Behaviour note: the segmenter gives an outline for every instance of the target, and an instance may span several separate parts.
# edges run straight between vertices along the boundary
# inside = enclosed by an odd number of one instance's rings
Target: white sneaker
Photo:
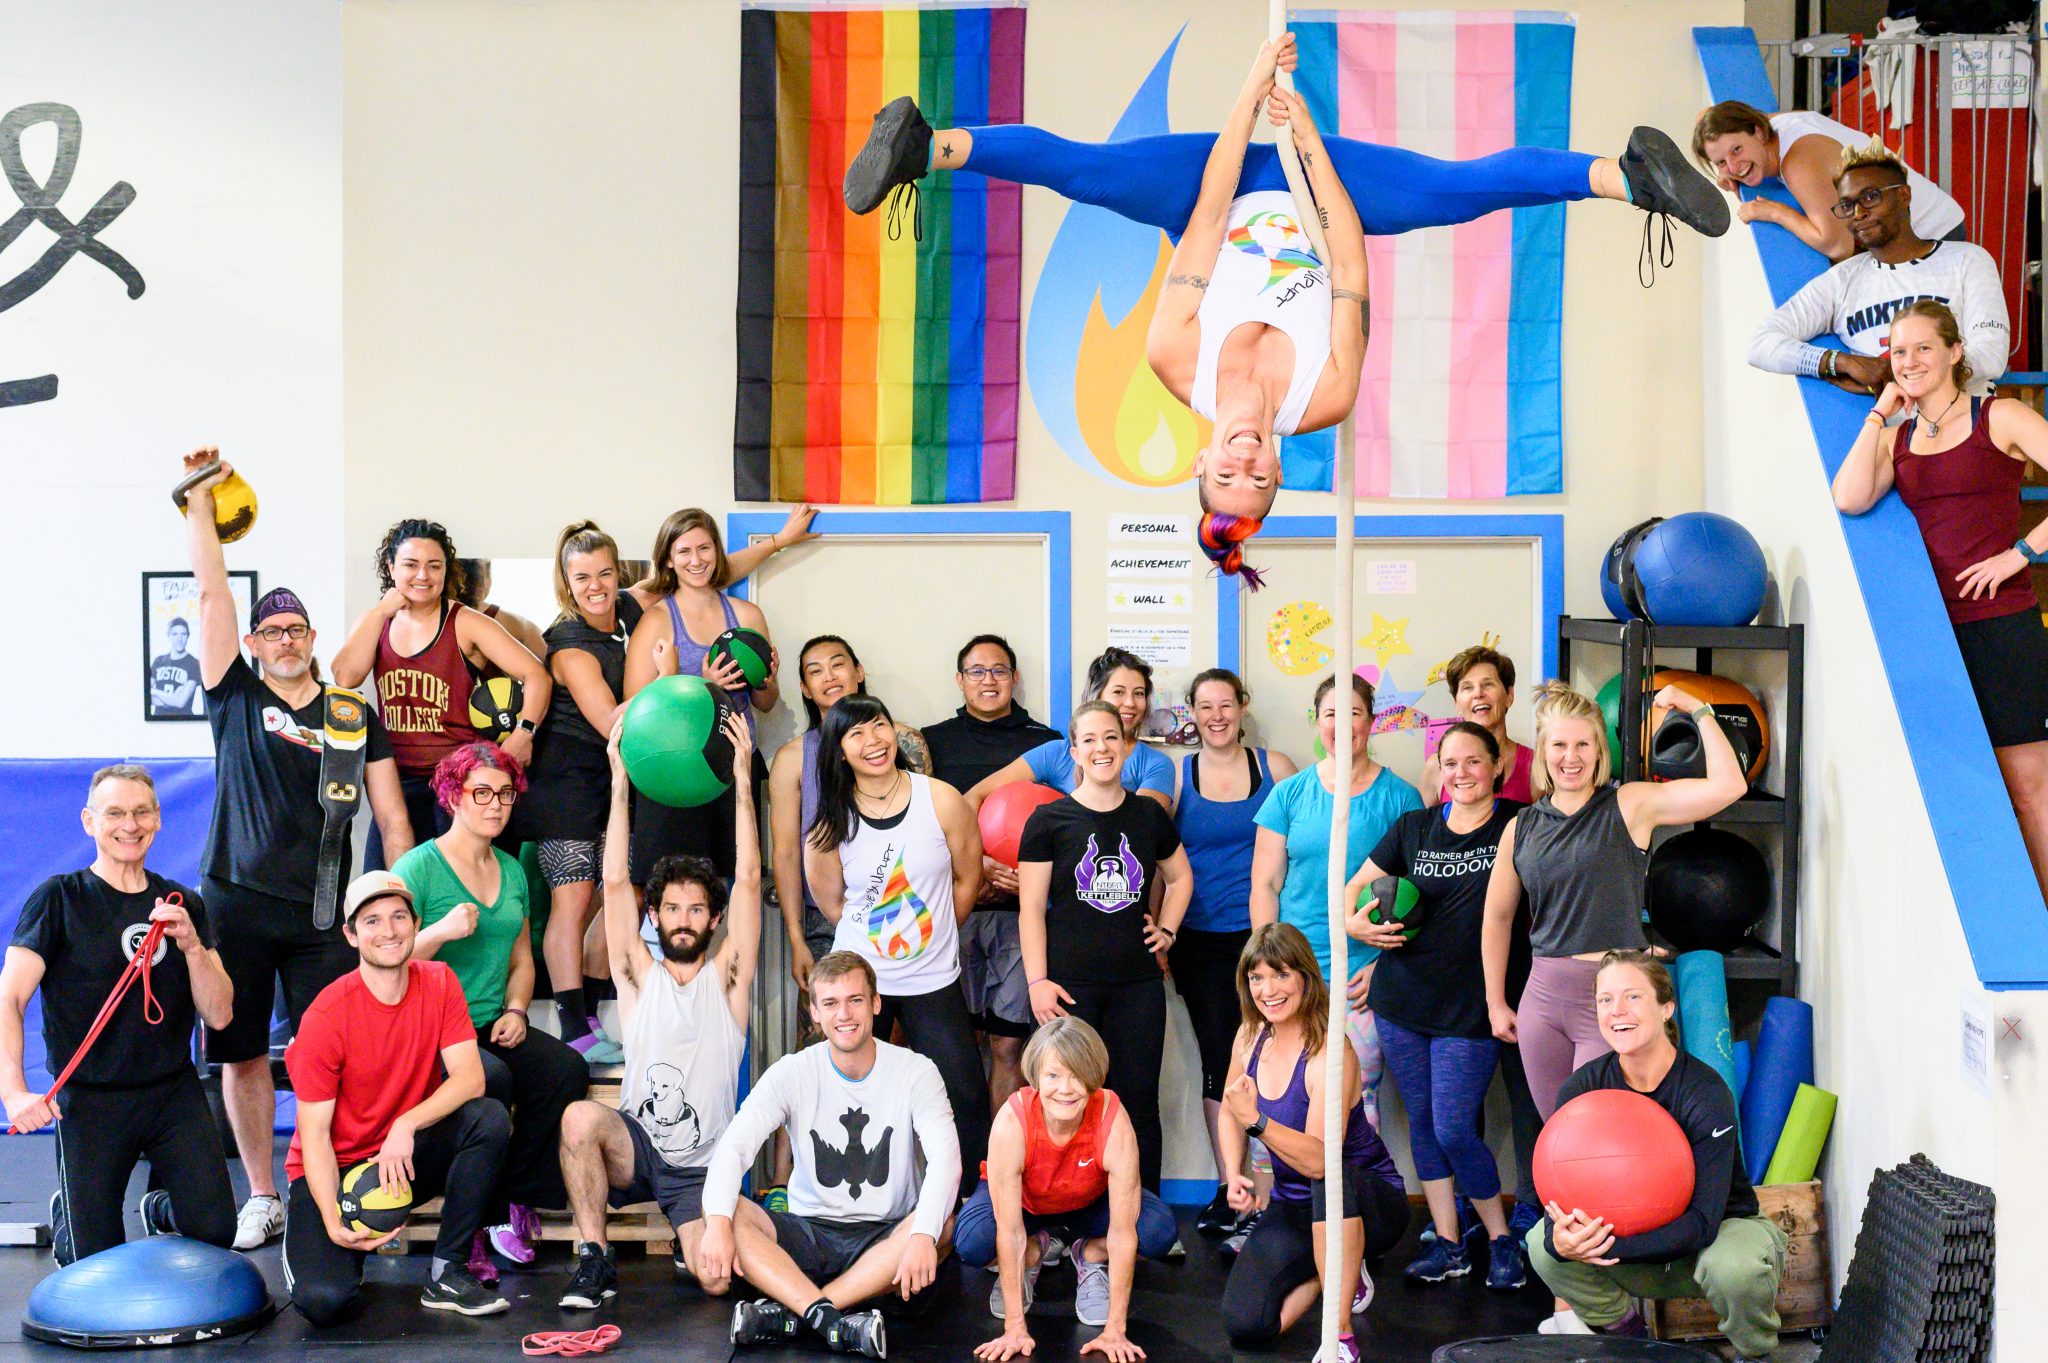
[[[1594,1333],[1572,1310],[1567,1309],[1556,1312],[1537,1326],[1538,1333],[1552,1335],[1590,1335]]]
[[[254,1250],[280,1235],[285,1227],[285,1208],[280,1198],[272,1195],[254,1195],[247,1200],[238,1213],[233,1247],[239,1251]]]

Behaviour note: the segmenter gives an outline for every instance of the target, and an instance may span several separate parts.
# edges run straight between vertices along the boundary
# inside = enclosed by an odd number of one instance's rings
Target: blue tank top
[[[1245,799],[1234,801],[1212,801],[1199,792],[1196,776],[1199,752],[1184,756],[1175,822],[1192,869],[1194,888],[1182,929],[1215,932],[1248,930],[1250,877],[1257,826],[1255,820],[1264,795],[1273,785],[1265,749],[1250,749],[1256,783]]]
[[[1353,1107],[1346,1124],[1344,1160],[1348,1170],[1364,1169],[1399,1187],[1404,1186],[1397,1166],[1365,1114],[1362,1094],[1359,1103]],[[1302,1132],[1308,1116],[1309,1102],[1305,1074],[1309,1057],[1305,1049],[1297,1058],[1288,1087],[1279,1098],[1268,1098],[1259,1090],[1257,1098],[1258,1109],[1270,1122]],[[1290,1202],[1308,1202],[1311,1183],[1321,1179],[1320,1170],[1313,1178],[1293,1168],[1270,1146],[1274,1199]],[[1248,1057],[1247,1070],[1257,1087],[1260,1056],[1271,1031],[1262,1029]],[[1347,1044],[1341,1037],[1334,1044]]]
[[[664,598],[672,626],[674,647],[676,652],[678,674],[701,676],[710,645],[698,643],[688,632],[673,594]],[[726,693],[744,714],[751,732],[755,725],[751,688],[743,686],[739,691]],[[723,593],[718,593],[727,628],[738,628],[738,621],[730,597]]]

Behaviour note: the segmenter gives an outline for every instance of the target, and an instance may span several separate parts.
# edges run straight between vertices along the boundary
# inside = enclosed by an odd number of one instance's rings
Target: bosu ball
[[[128,1242],[83,1258],[47,1276],[33,1289],[20,1327],[27,1338],[78,1348],[130,1348],[188,1343],[244,1333],[266,1322],[276,1310],[258,1268],[239,1253],[180,1236],[164,1235]]]

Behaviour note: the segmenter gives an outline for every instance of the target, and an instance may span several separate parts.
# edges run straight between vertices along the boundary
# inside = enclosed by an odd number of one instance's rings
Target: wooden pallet
[[[1793,1332],[1825,1328],[1832,1323],[1833,1301],[1825,1227],[1824,1197],[1820,1181],[1770,1186],[1756,1188],[1761,1214],[1777,1222],[1790,1239],[1777,1299],[1782,1331]],[[1684,1298],[1641,1303],[1653,1336],[1665,1340],[1694,1340],[1721,1337],[1718,1316],[1704,1298]]]

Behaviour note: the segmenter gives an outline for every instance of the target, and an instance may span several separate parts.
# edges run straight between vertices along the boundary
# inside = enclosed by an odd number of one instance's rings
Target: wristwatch
[[[1245,1128],[1247,1135],[1255,1138],[1263,1136],[1269,1121],[1267,1114],[1261,1113],[1257,1120],[1252,1124]]]
[[[531,735],[537,734],[538,722],[522,716],[516,720],[516,729]]]
[[[2024,537],[2016,541],[2014,548],[2021,552],[2030,564],[2035,565],[2048,564],[2048,554],[2035,550]]]

